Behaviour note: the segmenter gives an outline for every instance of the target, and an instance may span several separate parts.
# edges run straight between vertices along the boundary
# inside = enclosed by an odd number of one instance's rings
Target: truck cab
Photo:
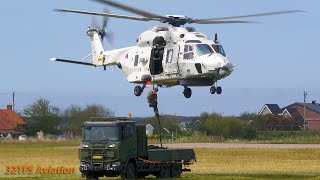
[[[145,125],[136,125],[135,122],[127,118],[121,118],[112,117],[108,118],[95,118],[90,121],[84,122],[82,129],[82,139],[79,151],[80,169],[81,174],[88,179],[97,179],[104,176],[111,177],[121,176],[123,178],[132,179],[144,177],[152,174],[159,178],[178,177],[180,176],[183,170],[188,172],[188,169],[182,169],[182,166],[187,166],[191,164],[195,161],[195,155],[193,149],[185,149],[171,150],[154,146],[147,146],[147,141]]]

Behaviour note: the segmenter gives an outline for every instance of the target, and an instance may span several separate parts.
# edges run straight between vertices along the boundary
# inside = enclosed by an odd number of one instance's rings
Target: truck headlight
[[[112,163],[113,168],[114,167],[122,165],[121,164],[121,162],[116,162]]]
[[[81,143],[80,146],[80,148],[88,148],[90,147],[86,144]]]
[[[109,148],[114,148],[115,146],[115,144],[111,144],[110,146],[109,144]]]

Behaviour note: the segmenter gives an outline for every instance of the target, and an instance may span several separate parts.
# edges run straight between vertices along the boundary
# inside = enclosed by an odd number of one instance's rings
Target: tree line
[[[80,135],[83,122],[87,121],[92,117],[101,117],[112,116],[114,113],[109,109],[101,105],[95,104],[89,105],[82,107],[76,105],[72,105],[68,108],[62,112],[58,107],[52,105],[48,99],[43,99],[41,98],[26,107],[19,115],[28,123],[28,127],[24,129],[16,127],[21,131],[30,136],[33,136],[37,134],[37,132],[42,131],[47,134],[58,135],[65,131],[72,131],[76,135]]]
[[[269,127],[275,127],[278,125],[287,125],[298,126],[299,123],[293,118],[273,116],[273,115],[260,116],[255,113],[251,113],[245,112],[240,115],[240,117],[225,117],[216,113],[202,113],[199,117],[197,121],[187,122],[183,127],[180,121],[174,116],[161,116],[161,127],[166,129],[171,133],[178,133],[179,135],[186,136],[191,135],[196,132],[202,133],[211,136],[217,136],[230,139],[236,138],[255,139],[257,131],[262,131],[273,130]],[[28,122],[28,127],[25,129],[17,127],[18,130],[30,136],[34,136],[41,130],[46,134],[58,135],[65,131],[72,131],[76,135],[80,135],[83,122],[88,121],[92,117],[103,117],[112,116],[115,114],[110,110],[102,105],[96,104],[88,105],[84,107],[73,105],[62,111],[57,107],[52,105],[48,99],[43,99],[41,98],[26,107],[19,115]],[[157,118],[151,118],[143,122],[145,124],[151,124],[154,128],[154,133],[159,135],[160,129]]]

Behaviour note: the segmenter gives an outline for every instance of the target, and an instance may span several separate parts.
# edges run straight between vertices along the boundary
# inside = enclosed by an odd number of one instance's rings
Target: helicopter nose
[[[229,71],[233,71],[234,66],[233,65],[227,58],[225,58],[226,64],[225,65],[225,69],[226,67]]]
[[[234,67],[230,61],[227,59],[229,58],[223,57],[220,62],[221,62],[221,66],[219,70],[219,75],[224,76],[231,74],[232,70],[233,72],[233,67]]]
[[[228,60],[229,59],[223,56],[218,56],[217,60],[219,68],[223,68],[226,69],[224,68],[228,69],[232,68],[232,66],[231,62]]]
[[[208,56],[212,58],[210,61],[207,60],[201,64],[208,70],[209,73],[217,74],[221,76],[226,76],[230,75],[233,70],[233,66],[234,67],[230,61],[229,62],[228,58],[223,56],[219,54],[216,54],[212,56]]]

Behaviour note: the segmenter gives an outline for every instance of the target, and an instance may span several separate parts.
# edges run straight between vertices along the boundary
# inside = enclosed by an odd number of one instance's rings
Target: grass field
[[[196,153],[198,162],[191,166],[192,172],[183,174],[182,179],[283,179],[320,179],[320,149],[196,149]],[[74,168],[78,169],[79,164],[77,156],[77,150],[80,142],[71,142],[0,142],[0,179],[81,179],[78,170],[76,174],[70,175],[30,175],[26,174],[14,175],[6,175],[6,166],[27,166],[58,167],[63,166],[69,168]]]
[[[252,140],[240,139],[225,139],[221,137],[213,136],[209,136],[202,134],[195,133],[190,136],[186,136],[180,137],[174,143],[191,143],[195,142],[202,143],[239,143],[262,144],[320,144],[320,132],[302,131],[258,131],[256,138]],[[164,143],[171,143],[171,136],[166,136],[162,139]],[[149,143],[153,143],[154,144],[159,142],[158,138],[154,139],[149,139]]]

